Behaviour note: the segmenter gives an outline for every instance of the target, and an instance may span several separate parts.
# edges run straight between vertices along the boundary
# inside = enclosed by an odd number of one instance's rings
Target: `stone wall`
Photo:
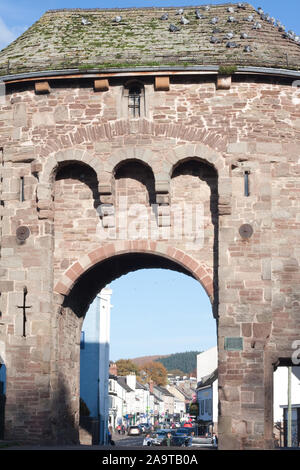
[[[134,120],[128,118],[121,79],[112,79],[108,92],[95,92],[91,81],[51,81],[51,94],[37,95],[30,84],[8,86],[6,100],[0,113],[1,153],[1,308],[0,341],[4,341],[7,376],[6,437],[36,441],[75,442],[78,437],[79,377],[79,340],[81,324],[88,302],[87,292],[96,272],[102,283],[140,266],[159,263],[188,272],[202,283],[213,303],[218,325],[220,405],[219,432],[221,448],[259,448],[272,446],[272,365],[278,358],[291,356],[293,340],[299,336],[299,220],[299,171],[300,114],[292,99],[294,90],[288,81],[277,82],[273,79],[235,78],[229,91],[216,90],[215,82],[209,77],[171,78],[170,91],[156,91],[150,78],[145,79],[145,116]],[[127,196],[129,203],[145,204],[144,217],[152,218],[160,239],[124,238],[111,210],[119,209],[120,196]],[[175,223],[173,208],[183,202],[202,205],[204,218],[203,245],[196,243],[195,235],[171,239],[169,233]],[[243,337],[243,350],[229,351],[223,347],[226,337]],[[242,224],[250,224],[254,232],[250,238],[241,237],[239,230]],[[244,171],[249,172],[250,196],[244,196]],[[26,301],[26,323],[20,307]],[[98,209],[103,203],[108,212],[103,214]],[[134,213],[130,213],[129,224],[135,224]],[[16,229],[25,226],[29,229],[27,233]]]

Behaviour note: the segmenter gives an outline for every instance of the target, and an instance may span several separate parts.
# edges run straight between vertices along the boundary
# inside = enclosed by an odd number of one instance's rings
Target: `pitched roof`
[[[117,379],[118,384],[128,392],[132,392],[133,390],[128,386],[126,382],[126,378],[123,376],[119,376]]]
[[[217,381],[218,377],[218,369],[215,369],[212,373],[202,378],[202,379],[197,385],[197,390],[201,390],[200,389],[208,386],[213,384],[216,379]]]
[[[154,388],[155,389],[159,391],[162,395],[169,396],[174,398],[173,394],[165,388],[161,386],[155,385]]]
[[[295,35],[286,35],[268,16],[262,17],[250,4],[245,4],[245,9],[239,8],[238,4],[229,3],[221,5],[211,5],[209,12],[199,6],[199,11],[203,18],[198,20],[195,13],[197,6],[184,7],[184,16],[190,23],[181,25],[181,16],[176,14],[178,7],[161,8],[87,9],[67,9],[47,11],[44,15],[16,40],[0,52],[0,75],[11,73],[69,69],[73,68],[82,70],[116,68],[144,66],[170,66],[180,65],[184,67],[191,65],[241,65],[296,69],[300,69],[300,45]],[[171,23],[181,29],[173,33],[168,29]],[[231,31],[235,34],[231,41],[224,37]],[[250,46],[252,52],[244,52],[244,46]],[[256,22],[262,24],[260,29],[253,29]],[[165,12],[169,15],[167,20],[160,19]],[[250,37],[241,40],[241,33],[245,33]],[[227,46],[234,41],[238,47],[232,48]],[[122,16],[121,22],[114,21],[115,16]],[[218,18],[218,22],[213,25],[212,18]],[[247,20],[250,14],[254,16],[252,21]],[[233,14],[228,11],[229,7],[234,8]],[[231,15],[236,20],[230,23]],[[83,25],[83,19],[88,23]],[[216,43],[211,42],[215,37]]]

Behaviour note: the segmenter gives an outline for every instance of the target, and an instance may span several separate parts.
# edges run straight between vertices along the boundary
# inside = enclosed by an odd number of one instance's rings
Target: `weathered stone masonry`
[[[40,75],[39,82],[47,82],[40,88],[35,77],[6,80],[6,96],[0,112],[0,129],[2,153],[1,172],[1,309],[0,340],[7,369],[6,438],[23,439],[35,442],[77,442],[79,410],[79,346],[81,326],[86,309],[93,297],[107,282],[134,269],[154,266],[180,270],[198,279],[211,299],[218,328],[219,363],[219,429],[220,447],[225,449],[272,448],[272,375],[274,363],[291,358],[293,341],[299,338],[299,172],[300,110],[294,103],[293,77],[252,73],[234,73],[229,89],[218,89],[216,72],[184,70],[174,72],[170,68],[168,83],[161,92],[155,83],[157,71],[80,74],[61,77]],[[100,217],[99,204],[118,209],[121,196],[127,196],[129,203],[146,204],[148,217],[153,216],[152,203],[158,204],[158,214],[154,220],[161,236],[158,240],[146,238],[130,239],[122,237],[117,227],[115,239],[99,240],[99,228],[106,233],[117,225],[110,211]],[[204,244],[195,248],[190,238],[170,239],[167,231],[176,223],[171,209],[183,202],[204,205]],[[143,117],[130,119],[124,89],[131,78],[137,78],[144,88]],[[223,346],[227,337],[243,338],[242,350],[230,351]],[[240,226],[250,224],[254,233],[249,237],[241,236]],[[249,196],[245,195],[245,171],[249,178]],[[26,323],[22,310],[26,286]],[[102,80],[104,74],[107,86],[94,83],[95,78]]]

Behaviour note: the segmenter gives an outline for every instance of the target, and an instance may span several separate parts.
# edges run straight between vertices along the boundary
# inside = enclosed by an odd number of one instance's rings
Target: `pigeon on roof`
[[[171,32],[175,32],[180,31],[180,28],[179,28],[173,24],[170,24],[169,27],[169,31]]]
[[[121,22],[122,18],[122,16],[115,16],[112,21],[114,22],[118,22],[117,23]]]
[[[177,9],[177,12],[174,14],[179,15],[183,15],[184,11],[181,7],[178,11]]]
[[[249,15],[246,19],[245,17],[245,21],[252,22],[254,20],[254,16],[253,15]]]
[[[213,36],[210,38],[210,43],[215,44],[222,42],[217,38],[218,37]]]
[[[233,38],[234,37],[234,33],[232,32],[228,32],[225,37],[225,39],[228,39],[229,40]]]
[[[250,45],[246,45],[243,50],[244,52],[248,53],[252,52],[251,46]]]
[[[213,34],[217,34],[221,32],[222,31],[218,28],[214,28],[212,32]]]
[[[160,20],[167,20],[168,18],[168,13],[163,14],[160,18]]]
[[[227,22],[233,23],[238,21],[234,18],[236,17],[230,16],[229,15]]]
[[[227,42],[226,47],[229,48],[236,48],[240,46],[234,42],[229,42],[231,41]]]
[[[203,10],[208,11],[210,10],[210,6],[209,5],[205,5],[207,6],[202,7]]]
[[[219,18],[217,17],[213,17],[210,22],[211,24],[215,24],[219,22]]]
[[[243,39],[247,39],[248,38],[248,34],[243,32],[243,34],[242,32],[240,38]]]
[[[227,10],[229,13],[234,13],[234,8],[232,7],[228,7]]]
[[[258,7],[257,11],[260,15],[264,14],[264,10],[260,7]]]
[[[200,9],[196,9],[195,12],[196,18],[199,19],[203,19],[204,18],[203,14],[202,16],[199,10]]]
[[[81,23],[84,25],[89,25],[92,23],[90,21],[83,17],[82,16]]]
[[[180,22],[185,25],[190,23],[190,21],[183,16],[182,15]]]
[[[243,3],[239,2],[237,6],[238,6],[238,8],[242,9],[246,9],[246,5]]]
[[[252,29],[258,30],[262,28],[262,27],[261,23],[257,22],[253,25]]]

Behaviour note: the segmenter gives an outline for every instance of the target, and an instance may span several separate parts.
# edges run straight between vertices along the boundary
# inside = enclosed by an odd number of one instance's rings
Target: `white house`
[[[217,372],[218,362],[218,357],[217,346],[216,346],[204,352],[200,353],[197,357],[197,383],[198,381],[196,392],[199,409],[198,420],[203,426],[203,432],[213,431],[211,430],[217,431],[218,415],[218,376]]]
[[[273,374],[273,410],[274,424],[281,427],[282,431],[282,436],[278,436],[280,440],[280,445],[285,446],[287,445],[287,438],[286,425],[287,419],[288,397],[288,367],[278,367]],[[292,447],[298,447],[300,440],[300,366],[294,366],[291,371],[291,387],[292,427]]]

